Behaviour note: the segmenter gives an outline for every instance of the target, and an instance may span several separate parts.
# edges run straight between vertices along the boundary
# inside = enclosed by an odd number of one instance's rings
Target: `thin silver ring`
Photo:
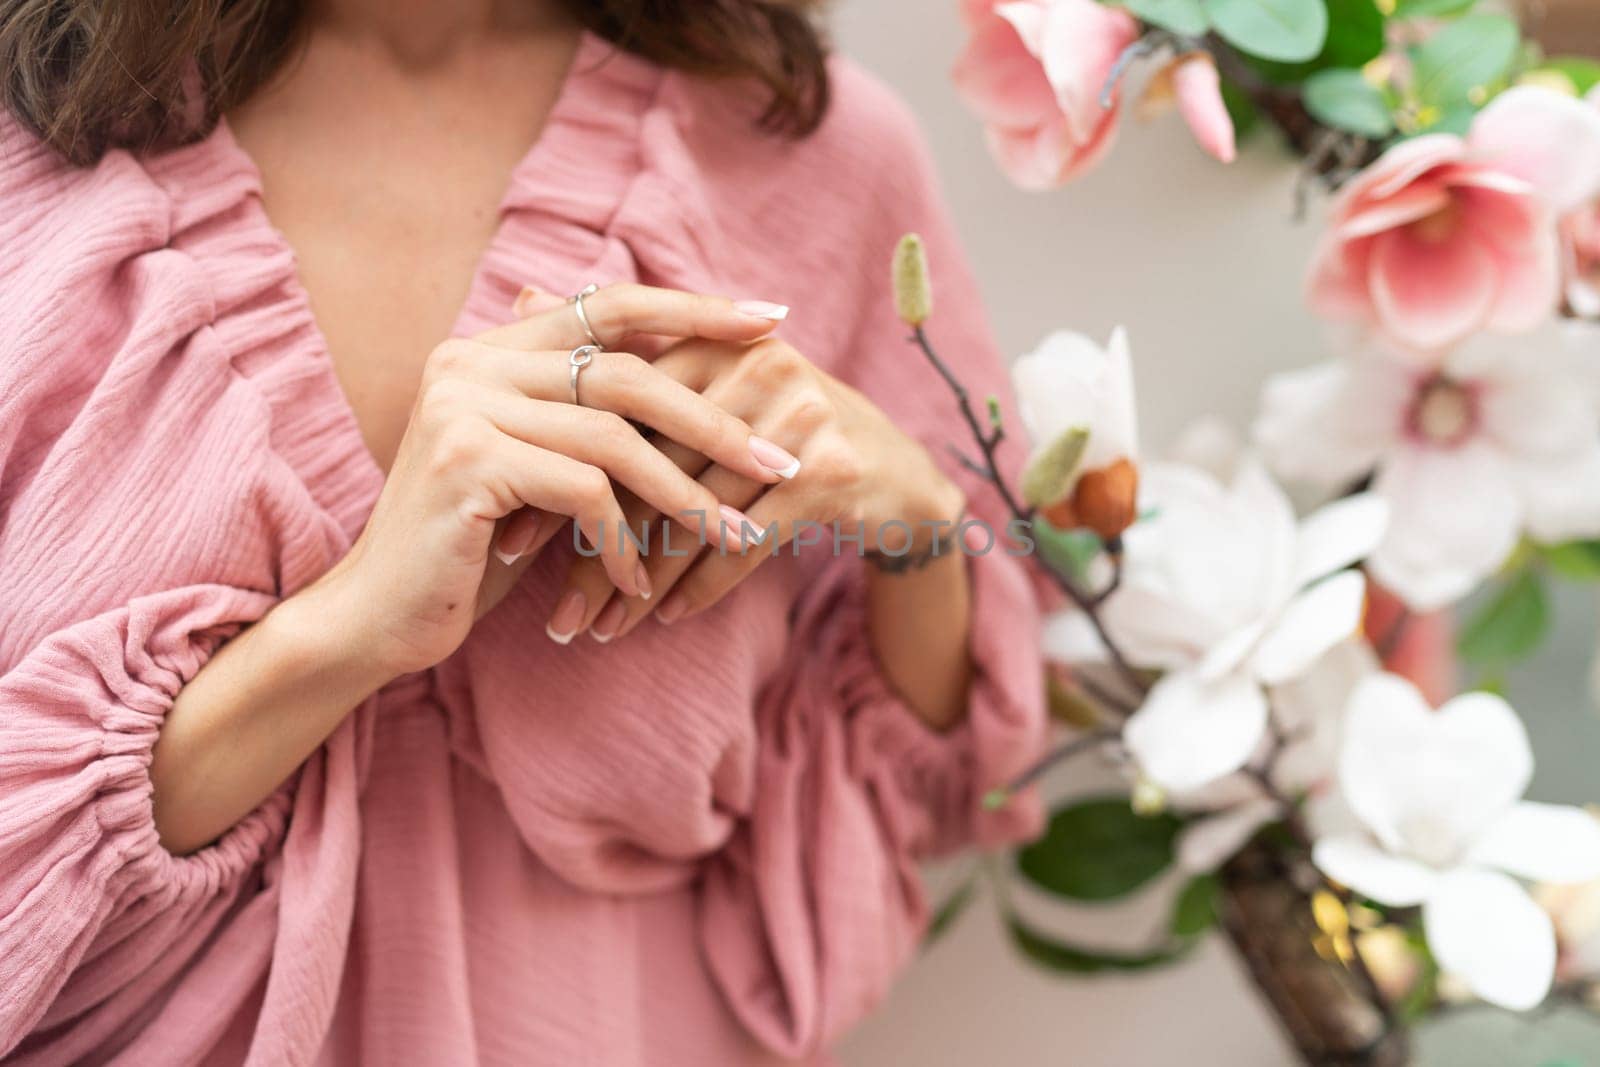
[[[588,318],[583,301],[585,297],[593,294],[598,291],[598,284],[590,283],[571,298],[578,318],[591,344],[599,350],[604,350],[606,346],[597,336],[592,327]]]
[[[572,351],[569,356],[571,404],[582,405],[579,396],[579,376],[582,370],[590,364],[596,354],[604,349],[598,345],[591,344],[579,346]]]

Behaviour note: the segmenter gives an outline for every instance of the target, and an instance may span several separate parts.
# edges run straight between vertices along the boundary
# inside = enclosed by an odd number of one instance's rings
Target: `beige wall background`
[[[1294,165],[1268,136],[1246,147],[1239,161],[1227,169],[1198,152],[1176,115],[1148,125],[1125,121],[1120,143],[1104,167],[1061,192],[1028,195],[1009,187],[985,154],[980,130],[951,90],[947,73],[964,39],[956,0],[840,0],[833,20],[840,48],[896,87],[917,112],[940,166],[947,195],[976,265],[999,338],[1008,353],[1023,352],[1051,329],[1066,326],[1103,338],[1120,322],[1132,333],[1146,445],[1161,447],[1194,417],[1212,412],[1246,428],[1266,374],[1324,358],[1321,326],[1301,305],[1300,282],[1317,232],[1315,211],[1304,225],[1293,222]],[[943,940],[924,953],[878,1015],[845,1040],[840,1054],[849,1067],[909,1064],[930,1067],[983,1064],[1113,1067],[1176,1064],[1283,1067],[1290,1053],[1225,945],[1215,938],[1181,966],[1144,976],[1071,979],[1036,971],[1008,948],[987,900],[978,902]],[[1549,800],[1599,800],[1600,726],[1583,688],[1595,630],[1587,596],[1566,596],[1551,649],[1513,681],[1513,697],[1530,720],[1541,767],[1536,794]],[[1572,1048],[1564,1042],[1544,1053],[1560,1026],[1504,1019],[1462,1020],[1426,1058],[1455,1067],[1534,1065]],[[1134,906],[1053,915],[1055,927],[1085,942],[1136,944],[1162,913],[1162,888]],[[1103,772],[1080,764],[1048,785],[1055,796],[1105,786]],[[956,871],[934,871],[934,884],[947,884]]]

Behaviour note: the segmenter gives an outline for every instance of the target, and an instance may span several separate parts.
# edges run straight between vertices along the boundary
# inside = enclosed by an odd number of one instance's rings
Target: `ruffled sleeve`
[[[323,570],[346,548],[374,489],[353,425],[341,421],[338,395],[285,255],[259,215],[254,175],[222,135],[148,162],[114,151],[92,169],[68,169],[12,122],[0,121],[0,470],[0,835],[0,1055],[12,1062],[198,1062],[209,1056],[254,1063],[308,1063],[316,1054],[335,1000],[354,890],[361,727],[351,720],[290,781],[209,847],[177,859],[157,841],[148,770],[164,717],[179,692],[227,639]]]
[[[977,671],[965,720],[946,735],[930,731],[893,691],[874,658],[865,622],[865,565],[850,556],[829,562],[797,607],[784,664],[758,708],[759,762],[750,813],[707,875],[701,912],[709,966],[735,1013],[763,1043],[791,1057],[807,1054],[838,1035],[874,1007],[919,943],[929,912],[916,861],[967,844],[992,845],[1030,835],[1040,823],[1038,800],[1026,793],[1001,811],[984,811],[982,796],[1027,768],[1044,743],[1043,679],[1035,588],[1023,562],[998,548],[967,560],[973,588],[971,654]],[[843,63],[835,69],[841,110],[820,136],[829,163],[860,180],[856,261],[843,268],[861,296],[831,370],[866,393],[940,457],[947,442],[966,445],[950,394],[912,346],[895,316],[888,282],[891,251],[900,233],[918,230],[926,241],[939,296],[928,332],[975,396],[1007,395],[1003,369],[989,334],[974,283],[943,206],[914,122],[897,99]],[[953,469],[970,496],[969,515],[1003,531],[1005,519],[991,490]]]

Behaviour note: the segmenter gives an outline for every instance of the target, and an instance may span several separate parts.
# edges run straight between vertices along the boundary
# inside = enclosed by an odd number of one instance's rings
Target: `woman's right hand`
[[[615,491],[621,485],[668,516],[709,516],[716,530],[719,500],[664,455],[634,424],[641,424],[735,472],[766,483],[777,482],[787,461],[778,447],[755,437],[747,424],[633,354],[602,350],[580,374],[581,407],[571,403],[569,354],[590,341],[571,305],[563,304],[469,339],[448,340],[430,354],[406,431],[369,523],[347,556],[316,584],[319,603],[341,603],[360,632],[359,646],[391,675],[428,668],[454,652],[475,621],[505,594],[535,552],[571,518],[600,554],[611,583],[627,597],[649,597],[649,579],[631,539],[619,535],[624,516]],[[597,337],[612,349],[637,333],[750,342],[768,334],[783,315],[781,307],[634,285],[615,285],[585,297],[585,310]]]

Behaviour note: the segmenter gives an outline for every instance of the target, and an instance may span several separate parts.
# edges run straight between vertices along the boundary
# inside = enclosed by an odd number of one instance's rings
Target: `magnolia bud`
[[[1152,817],[1162,814],[1167,808],[1167,796],[1165,790],[1158,784],[1146,778],[1141,777],[1134,786],[1130,800],[1132,811],[1143,817]]]
[[[896,247],[893,260],[892,281],[896,310],[900,319],[910,326],[917,327],[927,320],[932,310],[932,292],[927,261],[922,239],[916,233],[908,233],[901,238]]]
[[[1113,542],[1137,520],[1138,470],[1130,460],[1123,458],[1106,467],[1083,473],[1070,497],[1040,511],[1041,515],[1057,529],[1089,529],[1107,543]]]

